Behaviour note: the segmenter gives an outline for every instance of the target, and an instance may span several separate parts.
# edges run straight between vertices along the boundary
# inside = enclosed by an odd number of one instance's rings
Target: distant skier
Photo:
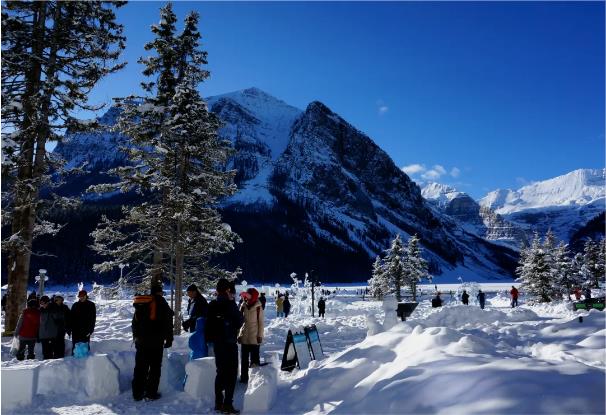
[[[182,322],[182,326],[185,331],[191,332],[195,332],[196,326],[196,320],[201,317],[206,317],[207,313],[208,304],[206,299],[195,284],[191,284],[187,289],[186,292],[189,298],[188,303],[187,310],[189,317],[188,319]]]
[[[433,298],[431,302],[433,308],[437,308],[442,306],[443,302],[440,296],[441,292],[437,292],[435,297]]]
[[[279,317],[284,317],[283,306],[284,300],[283,296],[279,294],[276,300],[276,316]]]
[[[78,294],[78,301],[72,305],[71,312],[72,338],[72,355],[77,343],[82,342],[87,343],[89,352],[90,350],[90,339],[95,327],[96,321],[96,308],[94,303],[89,300],[86,290],[81,290]]]
[[[291,304],[289,300],[288,292],[286,292],[283,304],[284,317],[287,318],[290,312],[291,308]]]
[[[469,294],[465,291],[467,290],[463,290],[463,292],[461,296],[461,300],[464,305],[468,305],[469,303]]]
[[[318,316],[324,318],[325,316],[325,311],[326,305],[325,301],[323,297],[322,296],[318,302]]]
[[[259,301],[261,304],[262,309],[265,310],[266,303],[267,299],[266,298],[265,293],[261,293],[259,299]]]
[[[519,292],[515,286],[512,286],[512,289],[510,290],[511,300],[511,307],[513,308],[517,306],[518,306],[518,302]]]
[[[485,293],[480,289],[477,295],[477,298],[479,302],[481,310],[482,309],[484,309],[485,305]]]
[[[27,359],[34,359],[35,357],[34,351],[35,345],[38,335],[40,324],[40,314],[38,300],[36,299],[30,299],[27,303],[27,307],[20,316],[16,326],[15,333],[16,336],[19,340],[19,347],[16,356],[18,360],[24,360],[26,347],[27,349]]]

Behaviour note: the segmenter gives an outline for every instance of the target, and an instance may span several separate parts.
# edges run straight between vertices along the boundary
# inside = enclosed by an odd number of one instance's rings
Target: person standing
[[[161,368],[164,348],[171,348],[173,340],[173,319],[174,313],[162,295],[162,287],[158,285],[152,285],[149,295],[136,296],[133,304],[135,311],[131,324],[133,337],[136,349],[134,373],[132,383],[132,391],[134,400],[139,401],[143,399],[152,400],[160,399],[161,395],[158,390],[161,374]]]
[[[196,326],[196,320],[201,317],[206,318],[207,314],[208,304],[206,299],[195,284],[191,284],[186,291],[189,298],[188,301],[187,311],[189,316],[188,320],[183,321],[182,326],[185,331],[195,332]]]
[[[233,407],[233,396],[237,379],[238,363],[238,353],[237,338],[244,319],[235,302],[235,285],[224,278],[220,278],[217,283],[216,289],[217,297],[209,303],[207,321],[205,328],[205,336],[208,342],[213,343],[216,367],[215,390],[215,410],[230,414],[239,414],[238,410]]]
[[[284,298],[283,307],[283,314],[285,318],[287,318],[290,312],[291,308],[291,304],[289,300],[288,292],[287,291]]]
[[[246,292],[244,297],[245,299],[243,303],[240,307],[240,311],[243,316],[243,324],[239,332],[238,341],[241,345],[240,378],[241,383],[248,383],[248,371],[249,367],[256,367],[260,365],[260,347],[264,334],[264,312],[261,304],[258,299],[259,293],[255,288],[249,288]]]
[[[326,305],[325,301],[323,297],[320,297],[320,299],[318,302],[318,316],[324,318],[325,316],[325,309]]]
[[[517,306],[518,306],[518,300],[519,292],[515,286],[512,286],[512,289],[510,290],[511,300],[511,307],[513,308]]]
[[[436,296],[431,300],[432,308],[437,308],[442,306],[443,302],[440,296],[440,292],[436,292]]]
[[[52,302],[48,296],[45,295],[40,298],[40,324],[38,336],[42,345],[43,359],[52,359],[64,356],[58,356],[55,354],[57,347],[56,343],[60,330],[64,328],[64,321],[63,312]]]
[[[24,360],[26,347],[27,349],[27,359],[35,359],[34,349],[38,336],[40,324],[40,314],[38,300],[36,299],[30,299],[27,303],[27,307],[20,316],[15,329],[16,336],[19,340],[19,345],[17,353],[17,360]]]
[[[265,310],[266,303],[267,299],[266,298],[265,293],[261,293],[259,299],[259,301],[261,304],[262,309]]]
[[[469,294],[465,291],[467,290],[463,290],[463,292],[461,296],[461,300],[464,305],[468,305],[469,303]]]
[[[278,294],[278,296],[276,300],[276,309],[277,317],[284,317],[283,306],[284,300],[282,296],[283,295]]]
[[[76,344],[82,342],[87,343],[88,349],[90,352],[90,338],[94,330],[96,322],[96,305],[88,299],[87,291],[81,290],[78,294],[78,301],[73,304],[71,310],[72,348],[72,355]]]
[[[62,314],[63,318],[63,325],[59,327],[59,329],[55,343],[55,357],[59,358],[63,358],[65,355],[65,334],[71,337],[71,332],[70,311],[69,307],[64,303],[64,298],[60,295],[55,295],[53,298],[58,311]]]
[[[485,293],[480,289],[477,295],[477,298],[479,302],[481,310],[482,309],[484,309],[485,305]]]

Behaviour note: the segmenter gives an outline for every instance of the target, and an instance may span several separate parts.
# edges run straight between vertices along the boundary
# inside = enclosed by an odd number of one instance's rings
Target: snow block
[[[215,357],[204,357],[206,358],[196,359],[188,362],[185,367],[185,371],[187,375],[187,379],[185,384],[184,391],[194,398],[203,400],[209,403],[209,404],[214,403],[214,385],[216,370],[215,361]]]
[[[278,381],[278,369],[272,364],[269,365],[250,369],[248,386],[244,396],[243,407],[243,412],[248,413],[265,413],[272,408],[274,402],[277,395]]]
[[[383,326],[384,331],[389,330],[393,327],[398,324],[398,318],[396,312],[398,303],[395,297],[390,296],[386,296],[383,300],[382,307],[384,311],[385,315]]]
[[[35,394],[39,371],[37,365],[14,365],[16,366],[2,368],[1,397],[1,406],[2,412],[8,411],[21,406],[31,405],[33,398]]]
[[[40,365],[37,389],[37,394],[53,397],[59,395],[73,396],[77,400],[95,400],[118,396],[120,394],[119,369],[106,355],[99,354],[80,359],[70,358],[47,361]],[[57,379],[68,379],[71,381],[57,382]]]
[[[160,392],[169,390],[182,391],[183,389],[183,381],[186,375],[185,366],[189,359],[187,354],[183,353],[167,352],[167,349],[165,349],[161,372],[161,376],[159,388],[160,388]]]

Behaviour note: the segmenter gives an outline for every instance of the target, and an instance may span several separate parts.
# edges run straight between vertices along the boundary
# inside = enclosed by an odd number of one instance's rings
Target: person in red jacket
[[[519,292],[515,286],[512,286],[512,289],[510,290],[511,298],[511,307],[513,308],[517,306],[518,306],[518,300]]]
[[[24,360],[26,346],[28,350],[27,359],[35,359],[34,348],[38,338],[40,323],[40,312],[38,308],[38,301],[35,299],[30,299],[27,303],[27,308],[22,313],[18,321],[15,332],[19,340],[19,347],[16,356],[18,360]]]

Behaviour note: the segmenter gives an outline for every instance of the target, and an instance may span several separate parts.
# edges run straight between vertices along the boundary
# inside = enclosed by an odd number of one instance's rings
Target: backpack
[[[132,329],[134,337],[146,336],[152,333],[154,323],[157,319],[156,309],[157,311],[157,304],[154,296],[150,295],[139,295],[134,298],[133,306],[135,310],[132,322]]]
[[[229,318],[227,307],[223,306],[223,307],[215,300],[210,304],[205,329],[205,337],[207,342],[223,342],[228,341],[232,338],[235,343],[235,333],[230,333],[234,330],[231,327],[231,322]]]

